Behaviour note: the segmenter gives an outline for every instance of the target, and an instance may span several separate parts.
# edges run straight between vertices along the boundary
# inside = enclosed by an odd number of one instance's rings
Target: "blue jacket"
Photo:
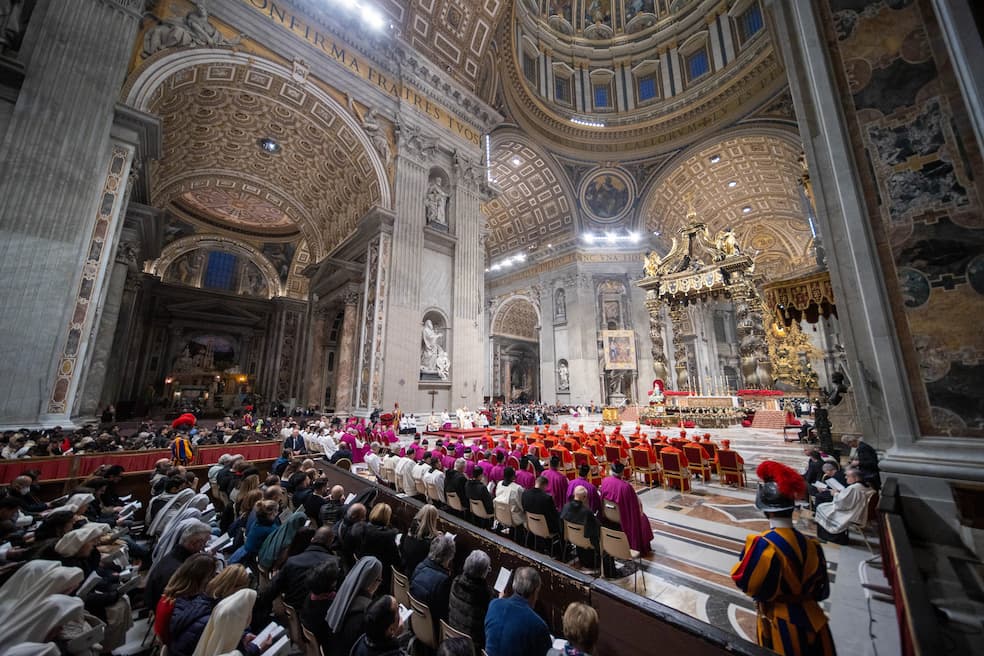
[[[199,594],[192,597],[178,598],[175,603],[170,622],[170,630],[171,642],[168,646],[168,652],[170,656],[192,656],[208,622],[216,602],[214,599],[204,594]]]
[[[511,597],[492,600],[485,617],[485,649],[489,656],[543,656],[552,646],[549,629],[544,620],[533,610],[525,599],[513,593]]]
[[[447,619],[448,615],[451,585],[452,581],[448,571],[432,560],[427,558],[417,566],[411,577],[409,591],[412,596],[428,606],[431,612],[434,623],[438,626],[441,619]]]

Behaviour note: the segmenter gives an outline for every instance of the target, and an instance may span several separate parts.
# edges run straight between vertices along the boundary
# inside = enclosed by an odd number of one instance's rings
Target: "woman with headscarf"
[[[64,566],[80,568],[86,578],[95,573],[100,579],[95,588],[86,594],[83,600],[88,611],[107,624],[106,632],[102,644],[107,651],[111,651],[124,643],[126,633],[132,625],[132,615],[128,599],[119,593],[119,569],[105,568],[101,565],[101,554],[95,547],[109,531],[108,525],[97,523],[89,523],[80,528],[69,532],[59,540],[55,548]]]
[[[197,496],[194,491],[188,488],[184,488],[175,494],[154,516],[148,528],[148,533],[152,536],[160,536],[166,528],[178,513],[182,510]]]
[[[247,588],[239,591],[218,603],[215,607],[196,646],[193,656],[218,656],[230,653],[237,649],[250,653],[255,652],[244,634],[249,622],[257,591]]]
[[[347,656],[355,642],[364,631],[364,614],[382,580],[383,565],[376,557],[368,556],[359,560],[344,579],[325,617],[327,629],[331,631],[331,639],[320,644],[328,656]]]
[[[4,624],[3,631],[4,644],[15,645],[24,642],[48,642],[56,639],[62,625],[68,622],[82,621],[84,614],[84,606],[81,599],[64,595],[54,594],[32,606],[32,612],[23,614]]]
[[[22,614],[35,612],[34,603],[54,594],[71,594],[83,582],[83,573],[79,568],[65,567],[56,561],[46,560],[38,560],[25,563],[0,589],[0,627],[15,621]]]

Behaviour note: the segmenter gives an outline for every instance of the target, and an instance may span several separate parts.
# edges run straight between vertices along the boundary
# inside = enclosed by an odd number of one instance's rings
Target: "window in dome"
[[[237,258],[235,254],[218,251],[209,252],[203,287],[209,289],[231,291],[234,285],[236,264]]]
[[[761,30],[764,26],[762,12],[758,3],[754,3],[736,19],[740,42],[744,43]]]
[[[709,61],[706,48],[702,48],[688,56],[686,60],[686,67],[688,74],[688,81],[692,82],[709,72]]]
[[[593,86],[594,104],[594,109],[611,109],[611,87],[610,83],[606,83],[602,84],[596,84]]]
[[[572,105],[571,82],[571,78],[557,76],[555,79],[555,101],[568,105]]]
[[[523,58],[523,72],[528,81],[535,85],[538,85],[538,68],[536,59],[524,53]]]
[[[653,74],[648,74],[638,79],[637,84],[637,92],[638,100],[641,104],[654,99],[657,97],[657,89],[656,76]]]

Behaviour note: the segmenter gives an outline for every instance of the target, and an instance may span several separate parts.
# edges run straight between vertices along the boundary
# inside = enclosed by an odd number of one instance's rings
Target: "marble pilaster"
[[[101,297],[108,261],[116,244],[106,242],[116,234],[122,191],[111,199],[106,196],[107,180],[124,185],[133,156],[132,150],[118,159],[110,138],[116,100],[126,72],[140,16],[136,3],[99,0],[77,0],[33,15],[25,40],[44,45],[22,51],[25,79],[0,144],[0,198],[5,199],[0,210],[0,304],[6,309],[0,316],[0,424],[31,425],[42,423],[67,423],[78,387],[82,336],[90,332],[95,318],[91,301]],[[101,253],[93,259],[92,243],[98,243]]]
[[[351,408],[353,403],[353,368],[356,355],[355,349],[358,341],[358,310],[360,298],[358,292],[346,292],[343,297],[344,310],[336,370],[335,391],[336,397],[335,406],[336,412],[345,412]]]

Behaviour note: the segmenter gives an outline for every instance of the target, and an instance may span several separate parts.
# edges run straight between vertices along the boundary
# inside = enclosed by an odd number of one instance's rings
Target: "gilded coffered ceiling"
[[[666,241],[676,235],[685,222],[691,202],[699,220],[706,223],[712,236],[720,230],[732,227],[742,248],[756,258],[757,272],[772,277],[812,264],[812,234],[802,206],[800,180],[802,169],[799,162],[800,148],[795,135],[753,134],[736,136],[702,146],[688,154],[659,177],[643,205],[647,229],[660,232]]]
[[[483,63],[498,23],[508,11],[511,3],[507,0],[381,0],[380,5],[400,28],[400,34],[416,51],[425,56],[471,90],[475,90],[481,77]]]
[[[489,258],[512,254],[532,247],[544,247],[570,238],[574,233],[574,222],[570,196],[566,193],[562,174],[556,171],[541,152],[519,138],[504,136],[494,142],[491,172],[493,184],[502,191],[482,207],[488,220],[486,245]]]
[[[295,227],[307,238],[312,257],[320,259],[355,229],[358,219],[381,200],[380,183],[364,146],[335,110],[308,89],[271,72],[231,62],[197,64],[172,73],[156,88],[148,109],[163,119],[164,153],[153,174],[152,202],[159,207],[176,207],[207,222],[240,231],[280,234]],[[273,153],[263,150],[258,143],[263,139],[275,139],[280,149]]]

